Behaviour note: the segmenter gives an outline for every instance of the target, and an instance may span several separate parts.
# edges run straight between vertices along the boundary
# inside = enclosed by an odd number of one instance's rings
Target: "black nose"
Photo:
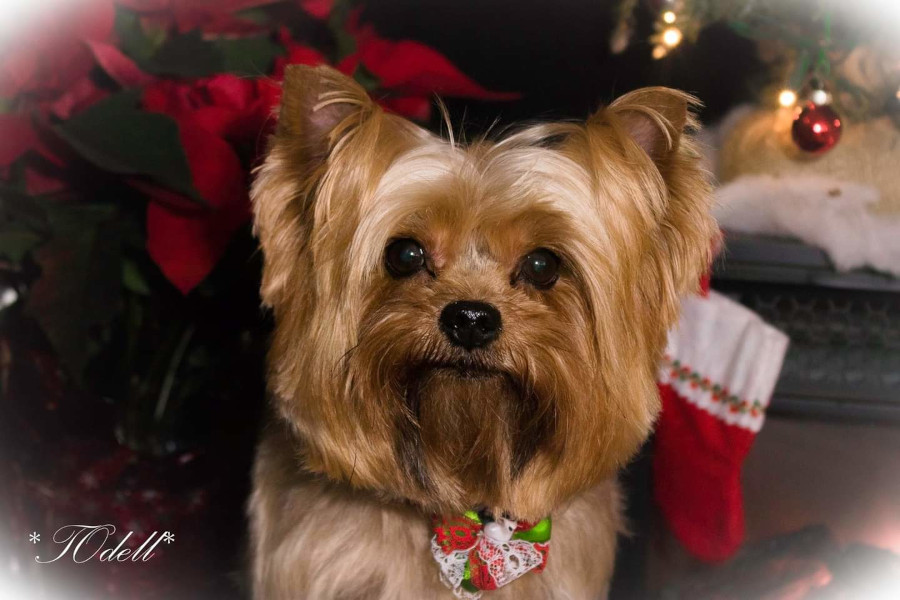
[[[468,301],[457,301],[449,304],[443,309],[439,320],[441,329],[447,337],[451,343],[469,350],[486,346],[499,335],[501,328],[501,316],[498,310],[493,306],[484,302]]]

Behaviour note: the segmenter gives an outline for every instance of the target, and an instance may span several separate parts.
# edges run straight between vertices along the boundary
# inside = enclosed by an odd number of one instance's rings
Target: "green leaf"
[[[356,51],[356,43],[355,39],[348,31],[347,24],[353,11],[358,5],[357,0],[336,0],[333,5],[327,21],[328,26],[336,42],[338,59],[342,59]]]
[[[149,295],[151,290],[149,285],[141,272],[137,264],[131,259],[125,258],[122,262],[122,282],[125,288],[139,295]]]
[[[58,355],[73,376],[79,380],[94,348],[92,333],[99,326],[109,322],[121,308],[121,263],[120,216],[112,205],[63,205],[47,202],[46,206],[53,237],[34,253],[35,259],[41,268],[41,274],[28,293],[25,309],[41,326]]]
[[[42,237],[36,233],[28,230],[19,226],[0,227],[0,255],[17,265],[21,263],[24,257],[42,241]]]
[[[359,63],[354,71],[353,76],[354,80],[358,83],[365,89],[369,91],[377,90],[380,86],[380,79],[361,63]]]
[[[234,14],[240,18],[251,22],[261,26],[269,26],[273,24],[272,18],[267,9],[266,4],[261,7],[250,8],[238,11]]]
[[[156,75],[176,76],[190,78],[211,76],[224,70],[225,58],[222,51],[212,42],[204,41],[201,30],[194,30],[185,34],[169,38],[153,55],[149,60],[141,62],[141,66],[147,71]]]
[[[246,76],[262,76],[268,73],[276,56],[282,55],[284,51],[282,47],[274,42],[267,36],[257,36],[242,38],[217,40],[216,45],[224,58],[224,71]]]
[[[28,195],[18,190],[0,185],[0,222],[5,226],[12,226],[33,232],[39,235],[46,235],[48,231],[48,222],[46,212],[39,199]]]
[[[180,141],[178,127],[174,120],[165,115],[142,111],[137,108],[137,92],[128,91],[117,94],[97,103],[56,127],[57,133],[66,141],[85,159],[104,170],[123,175],[144,175],[199,202],[203,201],[193,185],[190,169]]]
[[[154,54],[165,38],[165,32],[161,30],[156,31],[154,35],[149,35],[142,25],[139,15],[135,12],[121,6],[116,6],[114,27],[119,41],[119,47],[127,55],[139,62],[147,60]]]

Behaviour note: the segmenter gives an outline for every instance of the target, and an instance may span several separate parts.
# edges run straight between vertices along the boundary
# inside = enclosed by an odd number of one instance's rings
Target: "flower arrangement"
[[[0,62],[0,262],[5,281],[24,312],[37,320],[68,373],[76,380],[118,338],[117,355],[135,344],[160,297],[170,313],[184,312],[176,296],[216,296],[233,284],[225,272],[218,282],[210,278],[234,241],[248,231],[250,172],[266,142],[280,94],[279,82],[287,64],[331,64],[360,81],[386,109],[424,122],[430,118],[433,94],[491,100],[512,99],[516,94],[491,92],[468,77],[439,52],[417,41],[386,39],[361,20],[362,6],[328,0],[95,0],[69,4],[61,12],[49,13],[10,43]],[[139,366],[133,365],[122,373],[142,377]],[[252,256],[249,244],[240,261]]]
[[[385,109],[428,124],[434,94],[489,100],[509,100],[517,95],[489,91],[468,77],[439,52],[417,41],[386,39],[362,19],[364,6],[332,0],[85,0],[57,5],[10,40],[0,40],[0,243],[0,471],[1,539],[22,539],[35,529],[48,537],[62,524],[112,520],[132,532],[133,550],[156,531],[174,531],[183,556],[205,557],[200,564],[185,564],[160,545],[153,569],[128,570],[116,564],[74,565],[57,573],[67,589],[83,585],[87,597],[171,597],[181,592],[219,597],[234,593],[226,574],[240,541],[245,480],[264,397],[263,362],[268,319],[258,306],[260,259],[250,228],[249,188],[252,171],[272,129],[285,67],[290,64],[330,64],[357,79]],[[0,564],[26,566],[0,575],[42,582],[32,557],[5,554],[0,547]]]

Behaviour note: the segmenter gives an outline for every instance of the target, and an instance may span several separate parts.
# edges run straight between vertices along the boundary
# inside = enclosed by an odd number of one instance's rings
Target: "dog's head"
[[[275,311],[276,327],[270,359],[270,386],[281,414],[300,438],[307,469],[440,512],[462,511],[479,505],[527,519],[542,517],[562,500],[610,475],[630,457],[648,433],[659,407],[654,375],[667,332],[676,318],[680,295],[694,288],[706,265],[715,228],[709,213],[709,190],[697,156],[683,130],[692,125],[689,95],[659,87],[630,92],[583,123],[540,124],[496,140],[463,145],[442,139],[405,120],[382,111],[355,82],[326,67],[287,69],[278,128],[253,189],[256,226],[265,257],[262,300]]]

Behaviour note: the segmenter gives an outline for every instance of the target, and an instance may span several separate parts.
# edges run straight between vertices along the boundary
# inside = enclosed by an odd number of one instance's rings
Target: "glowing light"
[[[676,27],[669,27],[662,32],[662,43],[669,48],[675,48],[681,41],[683,36],[681,31]]]
[[[812,128],[814,132],[818,134],[823,132],[824,131],[824,127],[819,123],[815,123]]]
[[[665,11],[662,15],[662,19],[665,23],[670,24],[674,23],[676,20],[676,15],[673,11],[669,10],[670,11]]]
[[[829,95],[827,91],[823,89],[815,89],[810,94],[810,99],[814,104],[819,105],[823,105],[829,103]]]
[[[667,55],[668,51],[664,46],[660,45],[656,45],[652,51],[652,57],[655,59],[661,59]]]
[[[779,93],[778,100],[779,104],[783,107],[791,107],[796,103],[797,99],[797,95],[793,90],[789,89],[784,89]]]

